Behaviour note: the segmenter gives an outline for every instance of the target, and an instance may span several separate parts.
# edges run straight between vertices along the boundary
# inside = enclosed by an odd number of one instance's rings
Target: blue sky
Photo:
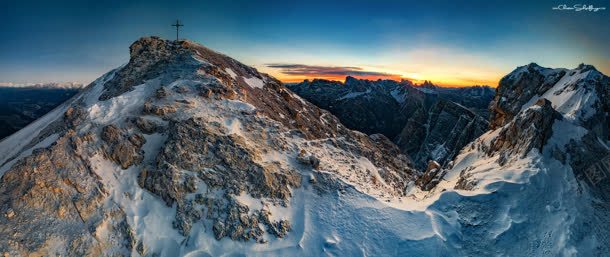
[[[543,66],[573,68],[582,62],[592,64],[606,74],[610,74],[610,9],[593,12],[558,11],[551,8],[563,4],[570,6],[582,3],[570,0],[552,1],[440,1],[252,1],[5,1],[0,13],[4,19],[0,26],[4,38],[0,42],[0,82],[90,81],[107,71],[128,61],[128,46],[139,37],[149,35],[173,38],[175,32],[170,25],[177,17],[185,24],[181,35],[224,53],[286,81],[295,81],[312,77],[338,78],[350,74],[350,69],[355,67],[357,75],[386,75],[393,78],[426,79],[447,85],[489,84],[495,86],[497,80],[517,66],[535,62]],[[610,1],[586,1],[594,6],[610,8]],[[323,72],[316,76],[315,72],[325,68],[346,73],[329,75]],[[297,71],[286,67],[301,67]]]

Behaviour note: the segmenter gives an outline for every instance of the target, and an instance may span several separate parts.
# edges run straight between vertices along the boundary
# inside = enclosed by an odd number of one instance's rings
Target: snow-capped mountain
[[[379,133],[370,136],[345,128],[335,116],[298,97],[275,79],[226,56],[189,41],[167,41],[152,36],[132,43],[130,62],[102,76],[71,100],[0,143],[0,253],[11,256],[33,255],[92,256],[217,256],[221,255],[274,256],[604,256],[608,251],[608,159],[608,130],[598,124],[608,121],[608,78],[590,67],[567,70],[552,86],[545,86],[546,79],[530,81],[537,69],[513,72],[502,80],[492,107],[492,129],[467,145],[453,161],[442,167],[432,161],[423,175],[416,171],[393,143]],[[528,89],[537,91],[521,104],[503,102],[520,98],[511,94]],[[578,106],[564,104],[566,99]]]
[[[415,165],[422,169],[430,159],[443,164],[452,159],[462,147],[485,132],[489,126],[487,121],[489,116],[488,107],[495,93],[493,88],[482,86],[455,88],[445,88],[437,86],[428,81],[420,85],[415,85],[406,80],[401,81],[383,80],[371,81],[347,77],[345,83],[318,79],[290,85],[289,88],[302,97],[337,116],[348,127],[368,134],[381,133],[394,141],[403,152],[412,157]]]
[[[152,37],[139,39],[130,48],[130,62],[99,78],[71,100],[22,130],[0,142],[0,235],[0,252],[13,256],[33,254],[71,256],[94,255],[174,256],[246,252],[253,255],[292,253],[317,255],[334,246],[332,225],[324,234],[318,226],[335,222],[330,210],[336,207],[337,194],[359,192],[359,198],[388,199],[405,196],[407,185],[418,176],[404,155],[382,135],[369,136],[347,129],[331,114],[305,101],[285,88],[279,81],[223,55],[189,41],[174,42]]]
[[[456,205],[457,214],[446,207],[441,215],[461,225],[456,235],[465,243],[471,243],[477,246],[466,250],[467,255],[546,256],[605,256],[609,252],[610,210],[610,150],[609,131],[610,79],[591,66],[581,65],[575,69],[550,69],[531,64],[518,68],[500,81],[496,96],[491,106],[492,114],[491,130],[464,148],[448,169],[432,167],[417,182],[424,188],[432,188],[432,192],[419,192],[423,201],[433,201],[435,206],[444,197]]]

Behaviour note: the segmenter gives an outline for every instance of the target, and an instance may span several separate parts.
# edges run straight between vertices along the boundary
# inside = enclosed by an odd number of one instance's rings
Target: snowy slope
[[[488,132],[464,148],[447,169],[442,171],[438,185],[430,192],[413,189],[410,200],[392,203],[398,208],[409,209],[415,205],[420,210],[438,210],[451,226],[446,231],[456,233],[447,241],[460,245],[461,255],[544,256],[604,256],[608,251],[608,209],[607,179],[595,180],[590,177],[591,171],[607,172],[602,166],[608,167],[607,158],[610,154],[604,135],[589,119],[606,116],[608,78],[597,71],[582,65],[573,70],[560,69],[552,70],[530,65],[519,68],[504,79],[514,79],[514,84],[500,84],[505,87],[518,86],[510,91],[504,91],[501,87],[496,98],[505,101],[513,96],[504,97],[501,92],[510,94],[516,91],[536,91],[540,93],[520,101],[525,103],[511,120],[506,120],[494,130]],[[534,67],[534,73],[539,72],[546,76],[560,75],[555,78],[546,77],[533,84],[530,79],[518,80],[519,76],[526,78],[525,69]],[[511,106],[496,102],[494,108],[510,110]],[[591,163],[580,161],[597,155],[602,156]],[[541,99],[551,100],[547,106]],[[544,85],[549,81],[553,81],[552,85]]]

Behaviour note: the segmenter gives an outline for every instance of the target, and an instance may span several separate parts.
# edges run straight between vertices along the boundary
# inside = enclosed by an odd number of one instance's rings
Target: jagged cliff
[[[464,107],[451,101],[441,100],[433,105],[429,110],[421,109],[416,112],[407,122],[403,129],[396,139],[396,143],[403,152],[410,156],[419,169],[425,164],[431,160],[444,165],[454,157],[466,145],[488,130],[489,124],[485,119]]]

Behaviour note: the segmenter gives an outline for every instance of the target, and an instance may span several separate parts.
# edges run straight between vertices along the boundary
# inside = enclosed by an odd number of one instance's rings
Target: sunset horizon
[[[3,13],[5,18],[13,22],[1,25],[7,35],[0,45],[0,83],[55,82],[91,82],[105,71],[127,63],[129,52],[125,47],[143,36],[155,35],[168,39],[176,38],[175,28],[170,25],[178,19],[182,22],[180,38],[191,40],[228,55],[288,83],[317,78],[343,80],[345,76],[374,79],[384,78],[412,80],[416,82],[427,80],[442,86],[497,85],[502,76],[523,65],[534,62],[544,67],[575,67],[581,63],[591,64],[604,73],[610,73],[610,53],[605,42],[610,41],[610,34],[606,28],[587,24],[605,24],[609,16],[603,11],[582,12],[559,10],[555,1],[542,1],[531,3],[526,1],[490,3],[476,0],[465,3],[446,1],[410,2],[390,1],[379,4],[370,1],[289,3],[272,1],[255,3],[246,1],[227,2],[197,1],[185,1],[174,4],[137,2],[106,4],[65,1],[66,4],[42,2],[9,2]],[[593,0],[592,5],[602,6],[603,2]],[[83,10],[92,10],[85,15]]]

